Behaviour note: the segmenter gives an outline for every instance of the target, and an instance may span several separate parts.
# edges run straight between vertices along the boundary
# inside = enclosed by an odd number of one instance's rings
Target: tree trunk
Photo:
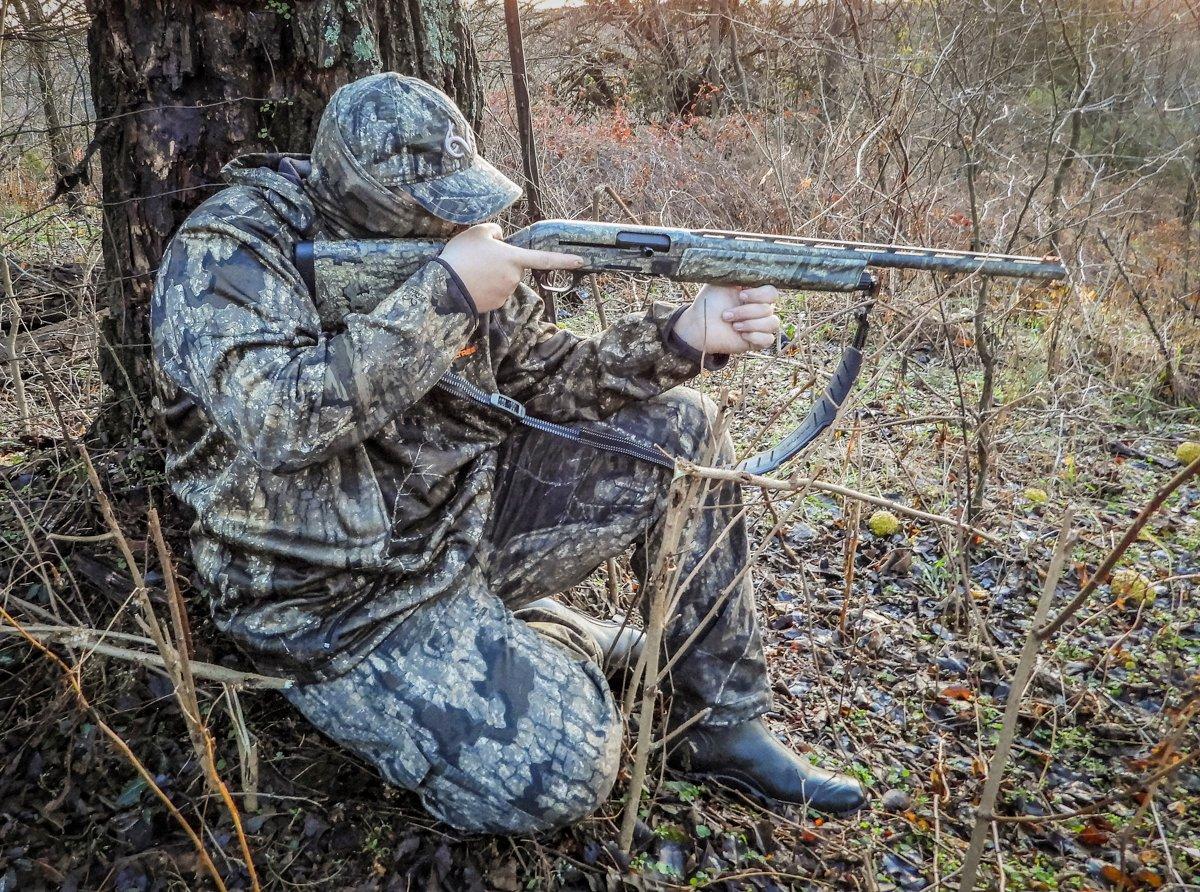
[[[383,68],[421,77],[455,97],[469,120],[478,127],[482,104],[477,58],[457,0],[267,0],[253,6],[230,0],[89,0],[90,76],[97,118],[96,133],[103,176],[105,289],[100,302],[109,312],[102,325],[101,374],[115,396],[97,424],[97,432],[114,444],[146,430],[150,416],[148,300],[160,258],[172,234],[189,212],[220,186],[219,169],[235,155],[257,151],[308,152],[323,106],[337,87]]]

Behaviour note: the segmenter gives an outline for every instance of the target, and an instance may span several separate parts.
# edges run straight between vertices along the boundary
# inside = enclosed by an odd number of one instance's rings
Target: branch
[[[0,625],[0,635],[15,634],[33,638],[42,643],[56,641],[68,646],[84,648],[90,651],[148,667],[166,673],[168,668],[161,655],[105,643],[104,639],[112,633],[81,627],[28,624],[18,627],[6,628]],[[231,669],[215,664],[191,660],[190,665],[194,677],[235,686],[241,689],[266,690],[284,690],[292,686],[291,680]],[[151,640],[133,636],[127,636],[151,644]]]
[[[1034,621],[1027,636],[1013,677],[998,742],[988,766],[986,781],[976,813],[975,822],[967,855],[964,859],[960,892],[969,892],[973,890],[981,856],[992,824],[992,816],[1017,727],[1023,696],[1031,675],[1043,640],[1035,630],[1048,614],[1062,569],[1074,539],[1070,529],[1072,514],[1068,509],[1061,526],[1058,540],[1036,610]]]
[[[1106,581],[1113,567],[1137,538],[1141,530],[1171,494],[1200,471],[1200,456],[1190,464],[1181,470],[1165,485],[1159,490],[1134,521],[1118,544],[1109,554],[1090,580],[1052,622],[1037,630],[1037,638],[1045,640],[1057,632],[1083,604],[1099,585]]]
[[[812,479],[795,477],[785,480],[753,474],[733,469],[717,468],[697,465],[679,458],[677,462],[680,473],[703,478],[734,482],[769,490],[798,492],[810,488],[877,505],[920,520],[952,527],[997,545],[1004,545],[1003,540],[985,531],[950,517],[923,511],[882,497],[869,494],[836,484]]]

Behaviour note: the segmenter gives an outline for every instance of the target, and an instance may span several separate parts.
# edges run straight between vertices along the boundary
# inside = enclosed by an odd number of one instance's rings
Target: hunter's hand
[[[457,273],[480,314],[503,307],[521,281],[526,270],[572,270],[584,265],[583,258],[569,254],[525,249],[509,245],[501,240],[503,233],[501,227],[493,223],[484,223],[470,227],[449,240],[439,257]]]
[[[775,306],[779,291],[771,285],[746,288],[731,286],[703,285],[693,304],[678,318],[674,332],[695,349],[707,354],[737,354],[766,347],[773,343],[781,324]]]

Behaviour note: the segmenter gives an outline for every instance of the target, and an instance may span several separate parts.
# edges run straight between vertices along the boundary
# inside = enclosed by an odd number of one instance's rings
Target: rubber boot
[[[525,606],[522,610],[529,609],[539,610],[555,617],[564,623],[587,633],[595,640],[604,656],[603,667],[608,676],[616,675],[633,666],[639,659],[644,640],[643,631],[621,620],[599,620],[559,602],[552,598],[542,598]]]
[[[767,805],[782,804],[797,805],[828,813],[842,813],[856,810],[865,803],[865,791],[857,779],[813,766],[807,759],[793,752],[768,729],[762,720],[756,719],[726,727],[698,727],[684,732],[681,742],[669,754],[668,763],[690,775],[713,780],[746,793]]]

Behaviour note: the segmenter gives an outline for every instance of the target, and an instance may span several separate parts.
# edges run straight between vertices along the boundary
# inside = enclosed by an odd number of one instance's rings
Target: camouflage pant
[[[432,814],[460,829],[520,834],[560,826],[589,814],[608,796],[618,768],[622,720],[599,664],[583,655],[596,652],[594,644],[572,647],[579,631],[528,625],[519,615],[521,605],[580,583],[605,559],[635,545],[633,566],[644,581],[647,564],[652,567],[670,474],[662,469],[623,456],[591,450],[534,432],[519,431],[502,454],[491,523],[479,565],[457,592],[420,607],[377,649],[345,677],[288,691],[289,700],[329,737],[373,762],[390,782],[416,791]],[[731,724],[759,715],[769,707],[770,693],[748,577],[742,579],[674,669],[670,688],[677,719],[711,706],[707,724]],[[683,580],[715,543],[716,547],[685,588],[664,644],[669,655],[697,628],[749,559],[738,486],[714,486],[680,548]],[[710,404],[693,391],[678,387],[663,396],[622,410],[608,423],[681,456],[700,456],[710,442]],[[732,446],[722,442],[718,459],[728,458]]]

